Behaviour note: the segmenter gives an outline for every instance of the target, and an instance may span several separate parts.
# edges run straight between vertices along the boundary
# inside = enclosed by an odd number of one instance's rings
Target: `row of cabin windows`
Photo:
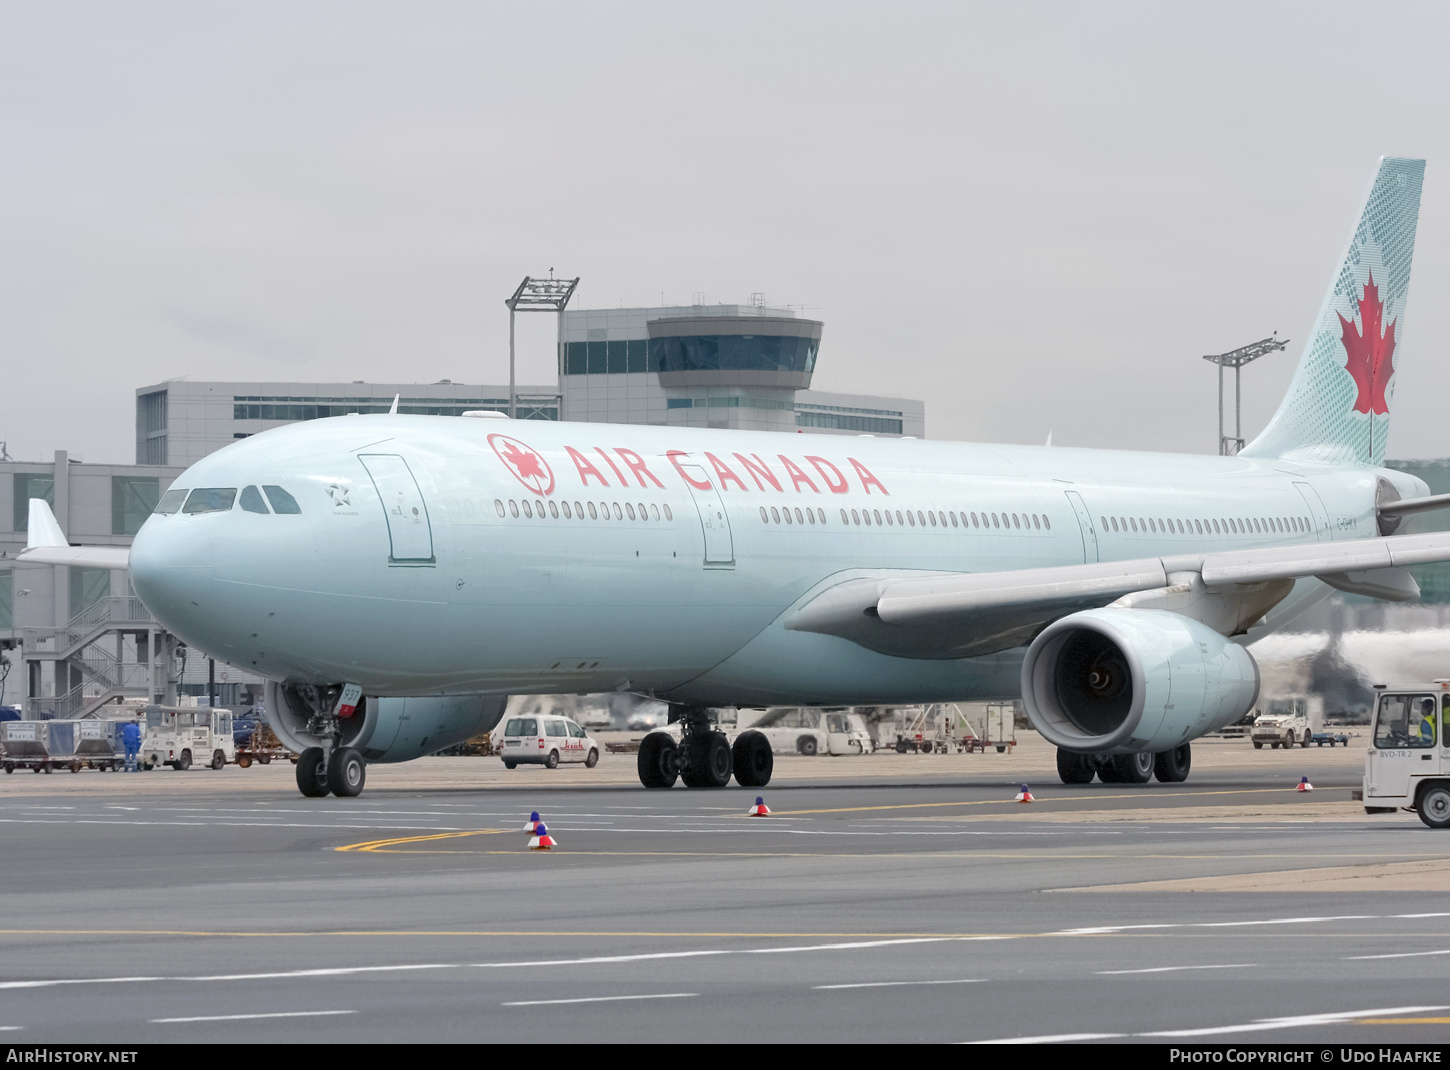
[[[516,500],[511,499],[506,503],[500,499],[495,499],[495,506],[498,516],[551,518],[584,519],[586,515],[590,519],[610,519],[612,515],[615,520],[660,520],[663,510],[663,519],[672,521],[673,517],[669,505],[651,505],[630,503],[582,502],[576,501],[572,504],[566,500],[559,504],[553,500],[532,502],[526,498],[521,504]]]
[[[964,511],[901,510],[853,509],[849,510],[841,509],[843,523],[868,526],[929,527],[998,530],[1050,530],[1050,519],[1045,515],[1029,514]]]
[[[1287,517],[1202,519],[1196,520],[1120,517],[1100,517],[1104,531],[1143,533],[1193,534],[1310,533],[1312,529],[1307,518]]]
[[[827,524],[826,515],[824,509],[815,509],[811,507],[802,508],[798,507],[768,508],[762,506],[759,511],[762,522],[769,523],[802,524]]]

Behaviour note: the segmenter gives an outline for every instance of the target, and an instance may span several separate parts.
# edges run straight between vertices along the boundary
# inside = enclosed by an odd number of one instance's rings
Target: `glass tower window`
[[[649,339],[649,367],[661,372],[716,370],[813,372],[819,345],[818,339],[799,337],[755,335],[699,335]]]

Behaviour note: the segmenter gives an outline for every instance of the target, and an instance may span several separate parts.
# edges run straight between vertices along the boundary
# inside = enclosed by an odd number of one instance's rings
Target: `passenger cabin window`
[[[242,490],[240,500],[241,508],[245,511],[267,515],[269,511],[257,487],[249,485]]]
[[[237,492],[236,488],[197,488],[192,491],[183,508],[185,514],[195,514],[219,511],[227,511],[232,508]]]
[[[301,509],[294,497],[284,489],[275,485],[264,485],[265,492],[274,512],[278,514],[301,514]]]
[[[170,489],[162,496],[154,511],[159,514],[168,515],[173,514],[180,510],[188,494],[186,489]]]

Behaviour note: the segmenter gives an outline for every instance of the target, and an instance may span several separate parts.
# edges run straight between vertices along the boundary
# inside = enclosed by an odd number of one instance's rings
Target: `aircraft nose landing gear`
[[[710,724],[707,710],[700,707],[678,706],[671,709],[671,720],[681,726],[681,740],[677,743],[671,734],[662,731],[650,733],[641,743],[637,765],[640,781],[646,788],[670,788],[679,779],[692,788],[725,787],[733,774],[742,786],[765,786],[774,767],[770,743],[761,732],[747,731],[738,736],[733,748],[725,735]]]
[[[354,683],[326,688],[301,685],[287,688],[284,693],[288,701],[308,711],[306,734],[319,741],[321,746],[309,747],[302,751],[296,765],[296,774],[299,791],[306,797],[323,797],[332,794],[342,797],[355,797],[362,792],[366,777],[366,762],[360,751],[345,744],[342,719],[354,717],[362,703],[361,688]]]

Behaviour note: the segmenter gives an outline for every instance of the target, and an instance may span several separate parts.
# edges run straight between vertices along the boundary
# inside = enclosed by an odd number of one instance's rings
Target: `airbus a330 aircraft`
[[[1405,514],[1449,504],[1417,479],[1381,466],[1400,351],[1424,161],[1383,158],[1286,397],[1267,429],[1235,458],[637,426],[391,415],[339,417],[280,427],[229,446],[188,468],[163,498],[128,552],[69,547],[44,502],[33,501],[27,560],[128,565],[136,591],[161,623],[198,650],[268,677],[267,709],[278,736],[303,756],[296,769],[304,795],[358,795],[368,764],[421,757],[495,726],[511,693],[632,691],[668,701],[683,735],[649,734],[637,759],[645,787],[759,785],[772,775],[771,747],[756,731],[731,744],[707,722],[706,708],[746,704],[869,705],[1021,697],[1036,728],[1055,745],[1064,782],[1184,780],[1194,738],[1241,718],[1256,702],[1260,676],[1246,645],[1333,588],[1401,601],[1419,595],[1405,565],[1450,559],[1450,534],[1395,535]]]

